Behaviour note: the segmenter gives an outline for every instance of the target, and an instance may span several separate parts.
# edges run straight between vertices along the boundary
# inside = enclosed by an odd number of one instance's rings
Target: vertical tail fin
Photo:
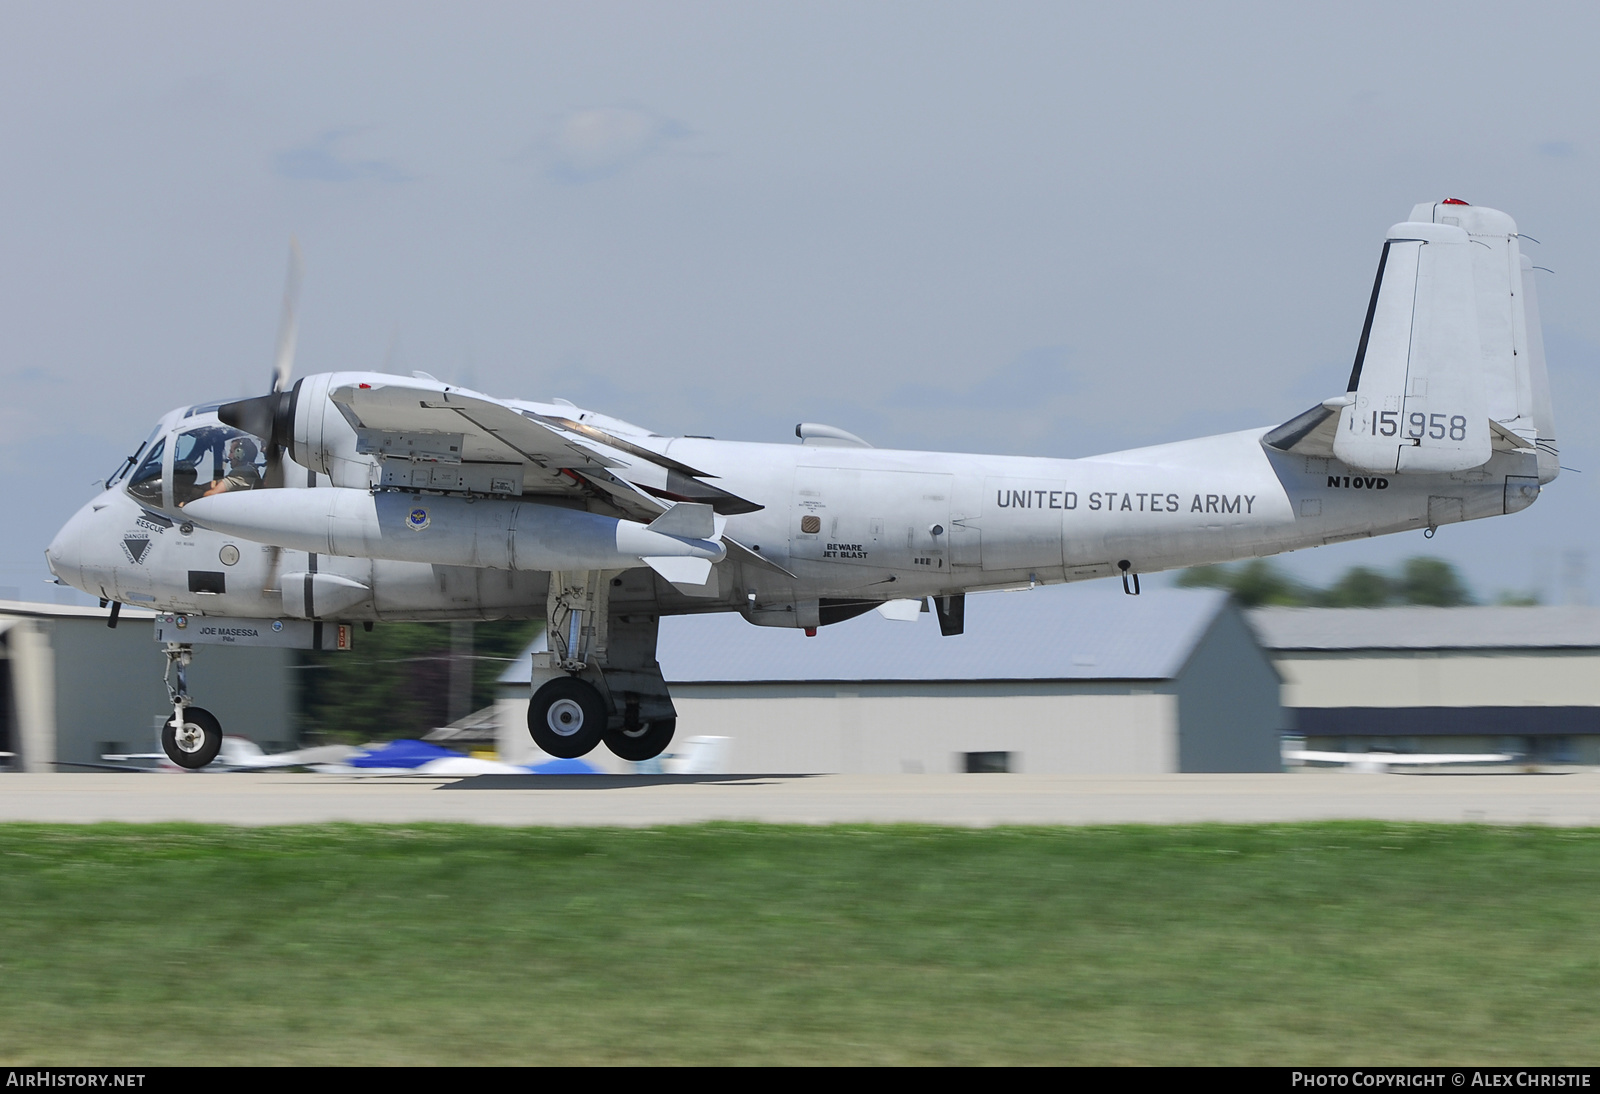
[[[1538,452],[1540,482],[1553,481],[1559,470],[1536,290],[1530,260],[1522,253],[1517,225],[1509,215],[1491,208],[1450,201],[1415,206],[1410,220],[1462,227],[1476,246],[1472,249],[1477,298],[1480,343],[1483,355],[1488,414],[1490,418]]]
[[[1531,397],[1531,414],[1535,435],[1539,480],[1541,484],[1553,481],[1559,473],[1559,453],[1555,433],[1552,399],[1547,370],[1535,278],[1530,260],[1525,255],[1520,259],[1523,282],[1523,300],[1528,337],[1526,361]]]
[[[1476,248],[1462,226],[1411,221],[1389,229],[1349,387],[1351,403],[1342,409],[1333,451],[1349,467],[1383,473],[1460,471],[1486,464],[1492,452],[1475,278]]]

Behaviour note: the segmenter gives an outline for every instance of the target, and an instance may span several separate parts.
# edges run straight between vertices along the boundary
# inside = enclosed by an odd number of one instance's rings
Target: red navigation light
[[[358,386],[361,389],[370,389],[371,385],[367,383],[359,383]]]
[[[815,637],[817,633],[817,627],[805,627],[804,632],[807,637]]]
[[[1450,205],[1455,205],[1468,206],[1470,203],[1457,198],[1445,198],[1441,204]]]

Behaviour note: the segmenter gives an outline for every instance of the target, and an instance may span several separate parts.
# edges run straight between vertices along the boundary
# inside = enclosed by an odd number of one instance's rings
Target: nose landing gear
[[[166,643],[165,650],[167,660],[164,678],[173,706],[173,717],[164,725],[161,737],[163,752],[178,766],[193,770],[202,768],[215,760],[221,749],[222,733],[220,723],[208,710],[192,705],[188,692],[186,674],[193,655],[192,645],[183,643]],[[176,669],[176,685],[171,681]]]

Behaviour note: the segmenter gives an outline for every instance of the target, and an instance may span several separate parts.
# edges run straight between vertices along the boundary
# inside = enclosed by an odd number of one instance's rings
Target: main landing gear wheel
[[[529,732],[535,744],[546,753],[559,758],[576,758],[587,754],[601,741],[608,718],[606,703],[596,688],[576,678],[565,677],[549,681],[535,692],[530,702],[528,713]]]
[[[163,728],[161,740],[164,752],[178,766],[191,770],[205,767],[218,756],[222,742],[222,730],[218,720],[203,708],[189,706],[185,708],[183,725],[179,726],[174,719],[169,719]]]
[[[631,728],[625,727],[605,732],[603,740],[607,747],[621,759],[636,762],[652,759],[660,755],[670,743],[675,732],[676,718],[663,718]]]

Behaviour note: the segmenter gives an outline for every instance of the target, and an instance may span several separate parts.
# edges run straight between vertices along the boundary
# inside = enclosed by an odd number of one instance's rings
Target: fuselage
[[[719,487],[762,507],[727,517],[723,532],[771,565],[731,555],[718,563],[709,595],[689,596],[646,571],[634,573],[618,592],[659,614],[740,610],[754,623],[813,626],[821,602],[858,604],[1163,570],[1251,557],[1505,513],[1528,505],[1536,494],[1509,485],[1535,473],[1526,454],[1498,453],[1484,467],[1449,475],[1355,473],[1332,458],[1277,451],[1263,444],[1264,428],[1072,460],[661,437],[606,418],[639,446],[700,470]],[[335,609],[344,621],[542,616],[549,571],[519,564],[514,549],[417,557],[419,538],[403,533],[362,542],[362,555],[329,553],[303,538],[266,543],[205,528],[167,494],[137,498],[117,480],[69,520],[47,550],[57,578],[94,596],[171,611],[258,618],[314,612],[297,588],[286,598],[281,575],[327,574],[370,590],[370,596]],[[538,528],[578,503],[532,496],[436,500],[438,513],[471,511],[475,519]],[[378,465],[351,452],[338,482],[288,463],[282,488],[374,492]],[[171,449],[190,418],[177,410],[162,423]],[[404,492],[426,501],[430,491]]]

